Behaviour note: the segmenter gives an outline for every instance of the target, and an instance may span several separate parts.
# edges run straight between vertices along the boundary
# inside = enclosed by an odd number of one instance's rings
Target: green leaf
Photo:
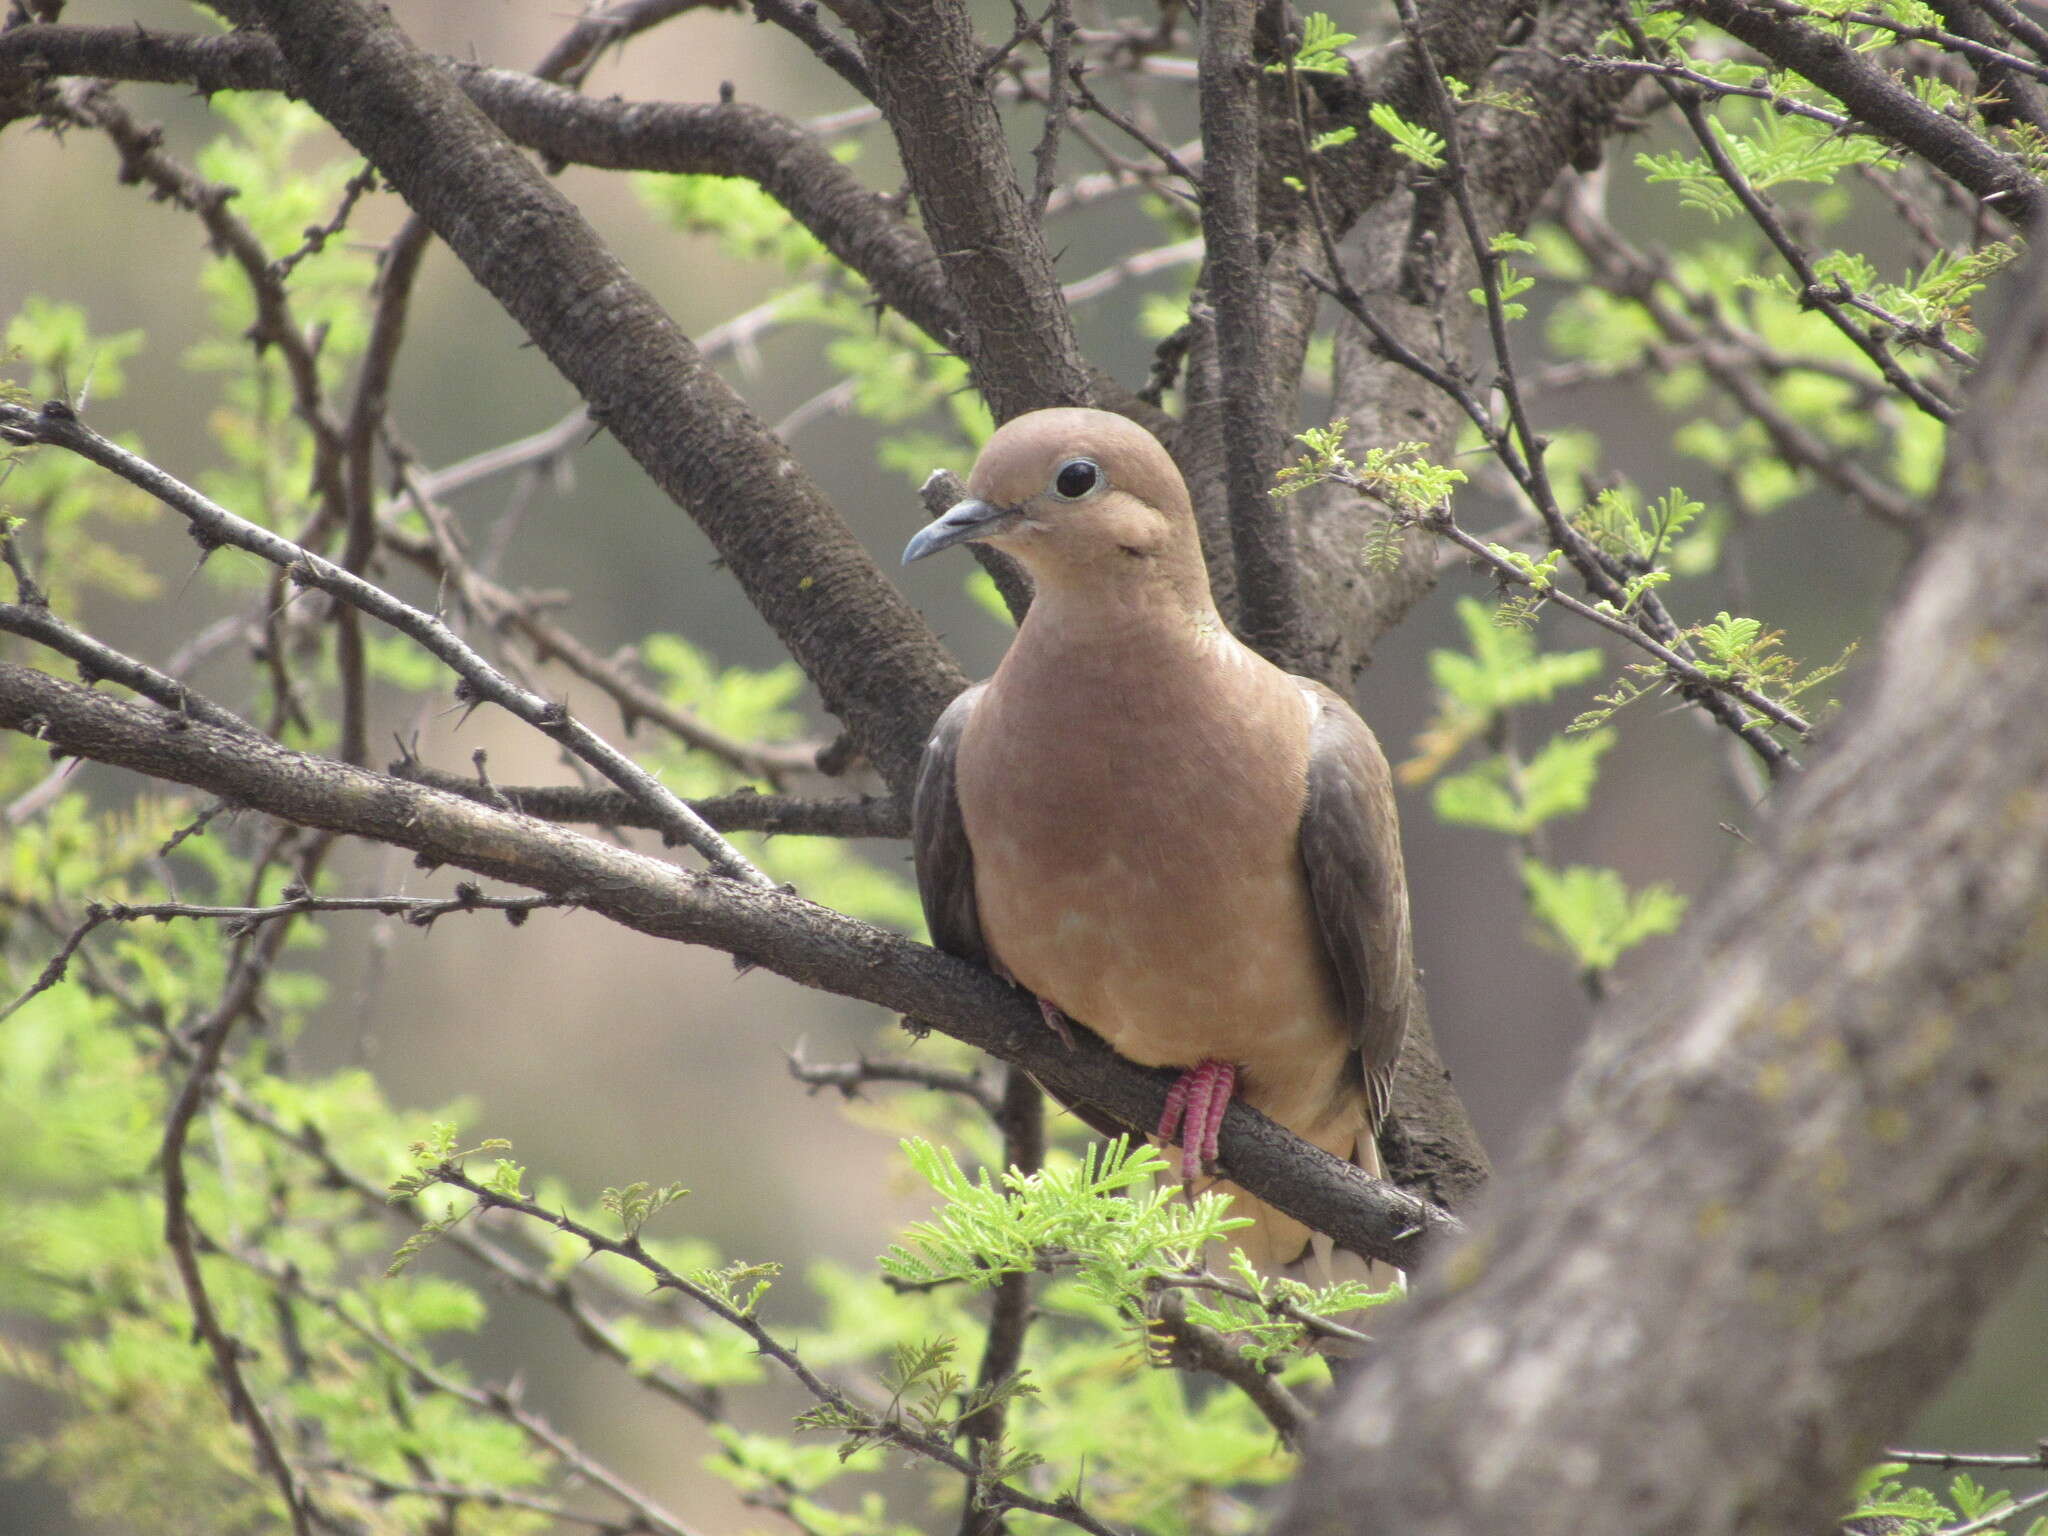
[[[636,1238],[646,1221],[669,1205],[687,1196],[691,1192],[679,1183],[657,1186],[642,1182],[635,1182],[622,1189],[607,1187],[600,1195],[600,1207],[618,1218],[627,1238]]]
[[[1388,137],[1397,153],[1429,170],[1441,170],[1444,166],[1445,142],[1441,135],[1405,120],[1390,103],[1379,102],[1368,109],[1368,121]]]
[[[1339,31],[1326,13],[1315,11],[1304,18],[1302,41],[1291,62],[1294,70],[1301,73],[1345,74],[1349,67],[1340,50],[1357,40],[1355,35]],[[1268,73],[1284,72],[1286,65],[1267,65]]]
[[[1571,956],[1581,970],[1597,973],[1611,969],[1625,952],[1651,937],[1674,932],[1686,911],[1687,899],[1662,882],[1630,894],[1618,871],[1577,865],[1557,871],[1531,857],[1522,866],[1527,898],[1544,937]]]

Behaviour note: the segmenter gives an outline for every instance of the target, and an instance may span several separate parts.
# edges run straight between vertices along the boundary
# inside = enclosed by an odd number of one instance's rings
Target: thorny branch
[[[1457,404],[1540,516],[1552,545],[1562,551],[1592,593],[1619,613],[1634,609],[1646,643],[1677,656],[1696,672],[1688,642],[1652,592],[1629,602],[1620,575],[1563,513],[1544,466],[1546,440],[1533,430],[1517,379],[1499,280],[1500,256],[1484,233],[1466,175],[1455,106],[1429,51],[1413,0],[1399,0],[1403,23],[1420,62],[1444,143],[1445,178],[1478,271],[1497,368],[1495,383],[1509,410],[1508,425],[1504,428],[1468,382],[1450,367],[1422,356],[1379,319],[1347,276],[1334,233],[1317,196],[1309,199],[1329,276],[1308,272],[1309,282],[1331,297],[1370,334],[1383,355],[1434,386]],[[1721,689],[1703,688],[1689,679],[1682,685],[1689,698],[1748,745],[1774,776],[1796,768],[1798,763],[1755,715]]]
[[[695,1530],[638,1487],[629,1483],[520,1401],[517,1389],[472,1386],[362,1317],[343,1299],[314,1287],[293,1267],[259,1251],[209,1241],[208,1247],[262,1276],[274,1287],[323,1311],[406,1370],[411,1377],[428,1388],[512,1424],[577,1478],[603,1490],[631,1510],[648,1528],[667,1536],[699,1536]]]
[[[325,591],[415,640],[459,676],[459,702],[494,702],[558,742],[609,778],[657,818],[664,833],[695,848],[722,876],[764,886],[768,879],[645,770],[570,715],[567,709],[513,683],[433,616],[415,608],[309,550],[240,517],[89,429],[64,402],[50,401],[38,411],[0,402],[0,436],[15,443],[60,446],[126,479],[189,520],[203,551],[233,545],[279,566],[293,583]]]
[[[799,982],[891,1008],[1026,1068],[1063,1102],[1142,1133],[1157,1124],[1170,1073],[1132,1066],[1082,1030],[1068,1049],[1046,1030],[1036,1007],[987,971],[778,889],[704,875],[507,811],[196,723],[170,729],[154,706],[130,704],[20,666],[0,662],[0,727],[29,731],[55,748],[185,783],[294,822],[409,848],[431,860],[562,896],[649,936],[710,945]],[[1300,1141],[1241,1103],[1233,1103],[1224,1121],[1222,1165],[1232,1180],[1365,1256],[1413,1270],[1430,1244],[1460,1229],[1449,1214]]]
[[[430,1171],[436,1180],[472,1194],[482,1207],[509,1210],[561,1230],[586,1245],[592,1253],[609,1253],[643,1269],[657,1287],[686,1296],[724,1323],[746,1335],[763,1357],[776,1363],[816,1401],[864,1425],[864,1433],[973,1478],[982,1475],[978,1466],[941,1437],[921,1430],[901,1418],[864,1405],[820,1377],[754,1315],[664,1265],[634,1236],[616,1240],[562,1213],[553,1212],[524,1197],[505,1195],[471,1178],[456,1164],[441,1164]],[[1093,1516],[1071,1494],[1045,1500],[1012,1483],[982,1479],[986,1506],[1038,1514],[1068,1524],[1093,1536],[1113,1536],[1112,1531]]]

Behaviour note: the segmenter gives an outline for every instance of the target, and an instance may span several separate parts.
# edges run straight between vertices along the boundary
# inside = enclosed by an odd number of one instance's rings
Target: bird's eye
[[[1078,458],[1067,462],[1060,467],[1053,482],[1053,489],[1058,496],[1067,500],[1079,499],[1096,489],[1101,480],[1101,472],[1094,462],[1085,458]]]

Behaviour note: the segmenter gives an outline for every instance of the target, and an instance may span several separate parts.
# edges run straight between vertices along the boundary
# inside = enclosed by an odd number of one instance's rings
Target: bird
[[[1061,407],[1019,414],[988,438],[967,480],[967,495],[908,541],[905,565],[964,542],[986,543],[1017,560],[1034,585],[1028,611],[992,678],[961,692],[939,717],[922,756],[911,809],[914,864],[929,931],[937,948],[982,963],[1036,995],[1049,1025],[1084,1024],[1130,1061],[1180,1070],[1157,1131],[1191,1191],[1217,1157],[1222,1116],[1234,1095],[1320,1148],[1382,1177],[1376,1134],[1388,1114],[1394,1068],[1418,993],[1392,776],[1373,731],[1334,690],[1278,667],[1233,636],[1214,602],[1189,493],[1171,455],[1145,427],[1103,410]],[[1234,1239],[1261,1272],[1333,1277],[1331,1246],[1299,1222],[1217,1178],[1250,1225]]]

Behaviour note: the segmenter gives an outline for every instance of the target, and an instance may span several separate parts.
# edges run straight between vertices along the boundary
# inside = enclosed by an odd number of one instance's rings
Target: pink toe
[[[1181,1074],[1169,1091],[1155,1135],[1163,1142],[1174,1142],[1188,1107],[1190,1091],[1199,1069],[1192,1069]]]

